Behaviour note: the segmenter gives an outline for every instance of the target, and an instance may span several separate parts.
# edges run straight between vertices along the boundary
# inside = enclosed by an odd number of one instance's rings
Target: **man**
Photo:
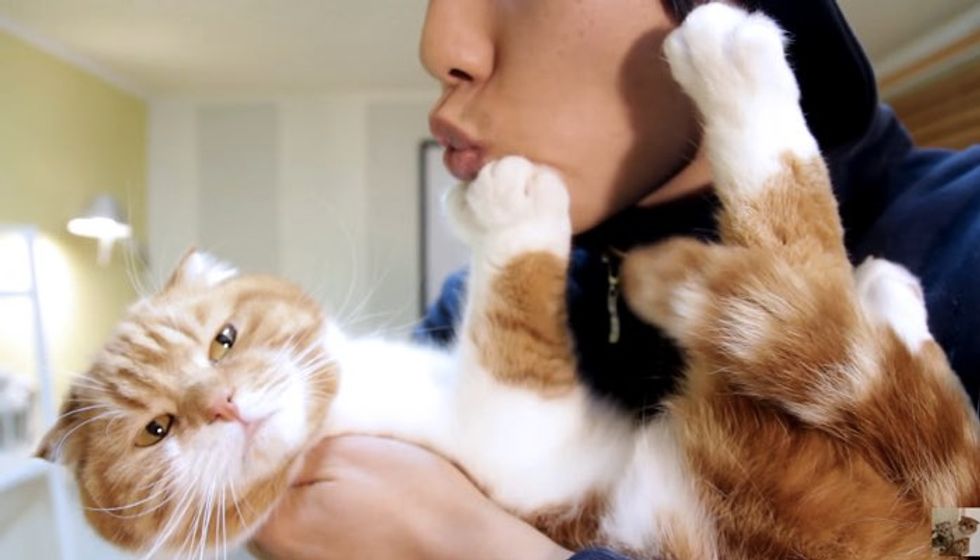
[[[711,175],[700,154],[696,114],[671,77],[661,55],[661,42],[697,2],[685,0],[430,0],[422,41],[422,61],[444,89],[432,113],[432,131],[447,147],[446,164],[460,180],[470,180],[487,160],[515,152],[560,170],[569,187],[576,240],[569,289],[570,316],[583,373],[596,390],[612,396],[640,414],[653,414],[660,399],[671,390],[681,365],[678,353],[656,330],[639,322],[614,293],[620,251],[675,235],[713,236]],[[975,289],[980,258],[980,148],[959,152],[916,150],[889,109],[879,107],[871,69],[833,0],[763,0],[747,3],[768,13],[790,33],[789,55],[801,86],[804,111],[831,167],[852,258],[857,262],[872,254],[900,262],[922,278],[933,331],[974,400],[977,396],[980,371],[980,290]],[[260,543],[276,556],[295,558],[567,558],[573,555],[488,502],[447,462],[405,444],[369,438],[342,438],[322,444],[309,459],[306,478],[322,482],[296,490],[261,536]],[[443,294],[418,331],[436,342],[451,338],[465,278],[457,275],[448,281]],[[608,551],[577,551],[576,560],[618,558]]]

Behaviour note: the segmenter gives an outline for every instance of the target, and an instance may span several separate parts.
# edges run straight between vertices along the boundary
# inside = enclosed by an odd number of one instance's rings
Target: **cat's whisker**
[[[234,480],[229,479],[228,484],[229,490],[231,495],[232,503],[238,517],[240,523],[243,528],[247,526],[244,516],[241,511],[239,507],[239,502],[235,485]]]
[[[161,532],[154,541],[154,543],[142,558],[142,560],[150,560],[168,541],[181,522],[183,521],[192,500],[193,494],[191,485],[187,485],[183,493],[178,501],[178,505],[174,509],[173,513]],[[180,478],[174,477],[175,481]]]
[[[375,279],[373,283],[362,296],[360,300],[348,313],[338,314],[338,323],[349,327],[353,327],[364,322],[363,315],[363,310],[370,302],[381,286],[384,278]],[[349,317],[355,317],[359,319],[349,319]]]
[[[209,483],[204,506],[204,510],[203,521],[201,529],[201,541],[199,547],[199,560],[204,560],[210,540],[210,535],[212,528],[212,519],[215,515],[216,495],[216,491],[218,483],[218,476],[217,472],[212,475],[210,485]]]
[[[193,493],[185,508],[181,513],[181,517],[185,519],[190,518],[189,526],[187,528],[187,533],[182,540],[180,545],[177,550],[181,556],[189,556],[183,551],[187,550],[189,553],[189,542],[191,538],[195,533],[197,525],[197,520],[199,512],[199,508],[195,509],[190,506],[194,502]]]
[[[295,347],[291,348],[294,361],[301,364],[311,355],[316,355],[323,348],[318,344],[309,344],[305,349],[300,349]]]
[[[105,412],[97,415],[78,424],[61,437],[55,446],[52,455],[55,457],[60,457],[64,444],[70,437],[73,434],[81,428],[88,424],[114,415],[112,412]]]
[[[217,537],[218,531],[217,525],[218,521],[216,517],[217,511],[217,485],[218,487],[217,474],[213,478],[206,505],[207,509],[206,521],[202,533],[202,541],[201,554],[200,558],[203,560],[207,546],[210,541],[210,533],[212,529],[212,518],[215,525],[215,536]],[[215,538],[216,545],[217,538]]]
[[[323,364],[314,366],[306,370],[299,372],[297,379],[304,382],[310,381],[320,374],[324,369],[332,366],[333,364],[330,362],[326,362]]]
[[[221,487],[220,501],[219,516],[217,521],[219,525],[220,545],[221,555],[223,560],[227,557],[227,540],[225,515],[226,497],[226,487],[223,483]]]
[[[147,290],[147,287],[143,281],[145,277],[144,272],[148,268],[148,264],[139,250],[138,242],[132,239],[130,239],[125,242],[120,244],[127,276],[131,285],[140,297],[146,297],[152,293]],[[133,185],[129,183],[125,186],[126,194],[126,200],[127,210],[126,215],[130,216],[134,215],[134,207]]]
[[[92,410],[111,409],[112,407],[108,405],[102,404],[95,404],[76,409],[61,415],[56,419],[56,423],[58,421],[80,413]]]
[[[264,393],[269,392],[270,388],[280,384],[284,384],[288,382],[288,376],[286,375],[279,376],[271,375],[266,379],[252,389],[257,393]],[[272,368],[273,372],[283,371],[283,368]]]
[[[200,537],[200,530],[204,517],[204,504],[198,504],[194,515],[192,525],[185,540],[188,540],[187,545],[188,558],[193,558],[197,556],[198,545],[198,541]]]
[[[83,389],[90,392],[98,394],[111,394],[112,387],[105,383],[89,378],[83,378],[79,377],[72,381],[72,386],[77,389]]]
[[[297,364],[297,368],[301,376],[316,372],[321,370],[324,368],[338,364],[338,359],[323,355],[315,357],[308,362]]]
[[[138,251],[133,244],[125,243],[122,248],[123,261],[128,281],[136,293],[141,298],[147,298],[152,292],[148,291],[146,286],[142,280],[142,273],[141,269],[145,267],[145,263],[141,263],[137,264]]]
[[[350,262],[350,269],[351,273],[349,279],[348,286],[342,303],[339,305],[335,314],[338,317],[343,317],[348,311],[348,306],[354,293],[355,288],[359,285],[358,279],[359,266],[357,260],[358,252],[353,248],[357,245],[352,242],[349,245],[349,249],[348,253]]]
[[[112,512],[121,511],[134,508],[150,501],[167,492],[165,487],[158,490],[146,497],[126,505],[104,508],[100,508],[86,507],[85,509],[89,511],[105,513],[112,515]],[[168,501],[164,500],[156,506],[137,515],[123,516],[125,515],[113,515],[114,517],[123,518],[132,518],[141,516],[158,509]],[[151,488],[157,484],[157,480],[148,487]]]
[[[375,330],[372,336],[400,336],[400,332],[411,328],[418,324],[419,318],[415,317],[407,322],[393,325],[382,322]],[[404,314],[409,307],[409,303],[407,301],[400,306],[395,308],[366,315],[366,318],[381,317],[396,317]]]
[[[211,538],[212,529],[207,530],[209,544],[212,548],[212,556],[217,559],[224,551],[225,533],[225,516],[226,512],[224,508],[225,503],[224,499],[226,484],[218,473],[214,474],[209,518],[213,518],[213,538]]]
[[[186,547],[188,554],[192,554],[197,547],[197,540],[199,527],[203,510],[202,505],[198,505],[191,521],[191,525],[188,529],[187,534],[182,542],[180,549],[182,552]],[[204,473],[211,472],[211,468],[215,460],[215,454],[210,454],[203,470],[194,471],[194,480],[189,481],[189,487],[195,490],[194,495],[199,501],[203,498],[198,491],[204,488],[203,481]]]
[[[142,511],[138,514],[126,515],[122,515],[114,514],[110,512],[101,512],[112,517],[119,519],[136,519],[148,515],[161,508],[171,501],[173,500],[170,498],[162,501],[153,507],[149,509]]]
[[[265,397],[267,399],[271,401],[277,400],[285,394],[289,390],[290,384],[288,379],[284,379],[273,383],[268,384],[267,386],[263,388],[262,393]]]
[[[109,431],[115,422],[125,420],[127,415],[119,412],[108,412],[109,419],[105,423],[104,432],[107,437],[109,432]]]
[[[104,381],[90,375],[82,374],[71,374],[71,380],[72,385],[77,384],[85,384],[102,387],[108,387],[108,384]]]
[[[326,367],[333,364],[337,361],[315,351],[320,350],[316,345],[311,346],[299,352],[289,360],[283,359],[281,362],[283,367],[275,368],[276,371],[287,371],[292,368],[297,370],[296,375],[288,375],[270,376],[260,384],[253,389],[257,392],[268,394],[270,398],[281,396],[288,388],[294,377],[299,380],[307,380],[314,374]]]
[[[400,313],[404,307],[399,309],[379,311],[372,313],[361,313],[362,308],[367,305],[368,301],[373,295],[376,290],[375,287],[351,314],[355,317],[351,319],[346,319],[341,322],[347,329],[355,330],[359,326],[380,317],[389,317]],[[377,327],[370,332],[364,335],[370,337],[377,336],[384,333],[386,329],[383,325]]]
[[[293,344],[299,333],[293,333],[286,341],[276,352],[274,356],[271,361],[276,363],[280,363],[285,355],[291,350]]]

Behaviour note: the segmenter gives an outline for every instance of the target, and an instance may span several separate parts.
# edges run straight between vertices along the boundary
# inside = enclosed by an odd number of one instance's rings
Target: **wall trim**
[[[73,51],[61,43],[45,36],[32,29],[3,15],[0,15],[0,30],[5,32],[27,43],[41,51],[98,78],[112,86],[145,101],[147,97],[146,91],[131,81],[95,62]]]

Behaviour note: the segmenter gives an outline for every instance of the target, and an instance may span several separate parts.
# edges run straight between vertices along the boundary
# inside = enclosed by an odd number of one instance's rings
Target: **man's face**
[[[662,55],[661,42],[674,26],[658,0],[430,0],[421,43],[421,58],[428,71],[442,83],[443,93],[431,112],[432,132],[446,145],[449,170],[461,180],[472,179],[484,161],[513,153],[553,166],[563,175],[571,191],[573,228],[582,232],[631,204],[679,170],[696,149],[697,129],[692,106],[672,79]]]

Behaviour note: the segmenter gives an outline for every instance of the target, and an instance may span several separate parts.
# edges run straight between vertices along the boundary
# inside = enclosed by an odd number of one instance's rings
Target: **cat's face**
[[[67,462],[74,469],[88,520],[107,539],[126,548],[190,553],[202,548],[237,542],[259,523],[287,486],[295,464],[319,425],[336,390],[336,372],[323,347],[324,318],[317,304],[299,289],[283,281],[266,277],[236,277],[232,270],[199,253],[189,253],[162,292],[136,303],[97,357],[90,371],[74,382],[55,427],[45,437],[38,455]]]
[[[963,533],[972,535],[977,532],[978,526],[978,520],[967,516],[962,516],[959,522],[959,528]]]

